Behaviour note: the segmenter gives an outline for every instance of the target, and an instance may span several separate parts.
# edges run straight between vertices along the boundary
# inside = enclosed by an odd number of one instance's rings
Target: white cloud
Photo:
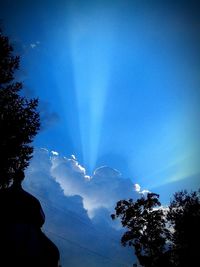
[[[134,187],[135,191],[140,192],[141,187],[140,186],[140,185],[136,183],[135,185],[134,183]]]
[[[40,46],[40,41],[38,41],[31,43],[30,46],[32,49],[36,48],[39,44]]]
[[[152,193],[148,190],[144,189],[145,190],[140,191],[141,194],[146,195],[149,193]]]
[[[144,195],[148,195],[146,194],[151,193],[149,190],[145,189],[141,190],[141,186],[140,185],[136,183],[135,185],[134,183],[134,190],[140,194]]]
[[[35,48],[36,46],[36,44],[32,43],[30,45],[31,48]]]
[[[85,175],[85,179],[90,180],[91,178],[91,176],[87,175]]]
[[[112,213],[117,202],[122,199],[136,198],[140,197],[140,193],[146,195],[149,191],[145,189],[141,190],[140,184],[135,184],[129,179],[125,179],[118,170],[105,166],[100,167],[95,170],[92,176],[87,175],[86,169],[80,165],[74,155],[69,158],[59,156],[59,153],[55,151],[50,152],[44,148],[36,151],[36,154],[29,169],[33,171],[39,171],[54,177],[55,181],[59,183],[63,191],[66,196],[74,196],[78,195],[82,198],[84,207],[87,211],[90,218],[94,217],[98,209],[106,208],[111,213]]]
[[[55,151],[51,151],[52,155],[57,156],[59,155],[59,153]]]
[[[131,180],[123,178],[120,172],[107,166],[103,166],[95,170],[93,175],[91,177],[86,174],[85,168],[80,165],[77,160],[70,159],[66,159],[64,162],[62,158],[57,158],[53,160],[53,164],[51,170],[53,176],[63,189],[66,196],[79,195],[83,198],[83,203],[86,210],[87,210],[90,217],[94,216],[97,209],[101,208],[105,208],[112,212],[117,201],[121,199],[128,198],[134,198],[138,195],[133,191],[133,185]]]
[[[79,164],[75,156],[68,158],[59,156],[59,153],[55,151],[50,152],[44,148],[42,149],[36,150],[35,155],[28,171],[44,173],[54,177],[55,181],[59,183],[63,191],[66,196],[74,196],[79,195],[83,200],[83,204],[90,217],[94,216],[98,209],[105,208],[111,212],[113,212],[116,204],[120,199],[127,199],[131,198],[135,199],[139,197],[141,193],[145,193],[145,190],[141,191],[138,183],[134,185],[130,179],[125,179],[118,170],[105,166],[100,167],[95,170],[92,176],[87,175],[86,169]],[[135,191],[132,189],[135,188]]]
[[[114,207],[117,201],[123,198],[133,197],[140,195],[134,193],[132,181],[124,179],[118,171],[106,166],[97,169],[91,177],[86,174],[85,168],[81,166],[75,158],[65,158],[58,155],[52,157],[52,152],[44,149],[36,149],[32,160],[30,166],[26,172],[26,178],[24,182],[24,186],[28,191],[36,196],[40,200],[45,212],[46,218],[46,222],[43,229],[47,234],[59,247],[61,254],[61,263],[63,267],[72,266],[81,267],[83,262],[87,262],[87,267],[103,267],[101,266],[109,267],[132,266],[134,256],[131,250],[125,249],[120,245],[120,238],[122,234],[122,229],[114,227],[115,223],[110,219],[110,214],[114,212]],[[108,256],[110,260],[106,259]]]
[[[84,167],[79,164],[75,159],[70,160],[72,161],[72,165],[75,171],[82,173],[84,176],[86,172],[86,171]]]

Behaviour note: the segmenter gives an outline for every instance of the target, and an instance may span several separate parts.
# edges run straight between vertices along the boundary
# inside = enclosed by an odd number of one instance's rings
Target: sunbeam
[[[108,87],[110,76],[110,69],[112,53],[112,48],[113,40],[111,32],[108,28],[106,29],[97,18],[98,14],[93,14],[89,18],[86,16],[81,18],[73,18],[70,24],[70,41],[75,84],[76,97],[77,101],[80,131],[82,147],[83,161],[90,173],[94,170],[98,154],[99,145],[105,109],[105,103],[109,89]]]
[[[64,155],[75,155],[79,161],[86,169],[90,175],[96,167],[107,165],[116,169],[142,186],[148,188],[174,180],[182,181],[184,177],[199,172],[199,114],[199,63],[198,59],[199,41],[198,13],[191,18],[185,5],[180,5],[177,10],[165,3],[158,5],[141,4],[137,1],[82,1],[76,0],[70,1],[61,0],[58,5],[50,1],[48,6],[43,2],[35,4],[34,0],[27,8],[32,9],[38,14],[36,20],[33,15],[31,24],[28,29],[25,22],[29,20],[27,13],[20,9],[18,13],[23,22],[17,21],[14,12],[12,18],[12,25],[16,25],[16,29],[9,29],[20,40],[24,49],[23,60],[23,68],[29,73],[34,73],[22,78],[27,86],[35,90],[35,95],[43,101],[50,103],[51,109],[58,114],[55,124],[39,134],[35,141],[35,145],[48,148],[59,152]],[[178,160],[183,157],[187,159],[175,164]],[[56,117],[49,116],[49,123]],[[35,26],[40,30],[35,32]]]

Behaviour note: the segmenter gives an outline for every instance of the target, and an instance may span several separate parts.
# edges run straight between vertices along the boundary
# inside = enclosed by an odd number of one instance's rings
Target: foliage
[[[21,82],[16,82],[14,76],[15,71],[18,70],[19,66],[20,58],[13,55],[13,49],[9,41],[8,37],[4,36],[0,29],[0,130],[0,183],[0,189],[8,187],[16,178],[17,180],[16,171],[23,171],[28,165],[34,148],[30,145],[40,126],[39,118],[39,114],[37,111],[38,99],[28,99],[20,94],[23,86]]]
[[[163,209],[157,209],[162,204],[160,204],[158,195],[153,193],[148,193],[146,197],[142,197],[135,202],[131,199],[127,200],[122,200],[118,202],[115,209],[116,213],[112,215],[112,218],[120,217],[122,225],[128,229],[122,237],[121,241],[123,245],[127,245],[134,247],[136,255],[141,265],[150,267],[157,266],[161,261],[165,254],[166,249],[166,241],[169,237],[170,233],[165,226],[166,223]]]
[[[174,194],[174,196],[168,208],[163,209],[159,200],[159,195],[150,192],[146,197],[142,196],[139,200],[134,201],[131,199],[118,201],[118,202],[115,208],[115,214],[111,215],[112,219],[116,219],[118,216],[121,220],[122,226],[128,229],[123,235],[121,239],[122,245],[128,245],[133,247],[139,262],[142,266],[149,267],[170,267],[168,266],[177,267],[196,266],[195,262],[198,262],[200,233],[199,224],[200,226],[200,191],[188,193],[187,191],[182,191]]]
[[[200,233],[200,190],[189,193],[185,190],[186,191],[181,191],[174,194],[174,197],[169,206],[169,211],[167,215],[167,218],[170,224],[170,227],[174,228],[174,233],[172,237],[173,246],[172,248],[173,254],[173,258],[174,266],[182,267],[187,266],[196,266],[196,264],[199,260],[199,255],[200,251],[199,247]]]

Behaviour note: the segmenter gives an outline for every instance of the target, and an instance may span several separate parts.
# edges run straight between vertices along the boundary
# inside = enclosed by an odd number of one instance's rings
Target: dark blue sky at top
[[[197,1],[77,1],[56,1],[8,0],[0,4],[0,14],[6,32],[14,43],[15,49],[21,56],[21,68],[18,75],[24,82],[26,95],[39,97],[43,128],[35,140],[35,146],[46,147],[57,151],[66,156],[74,154],[90,174],[97,166],[106,165],[118,169],[127,177],[146,188],[166,194],[183,187],[194,188],[199,184],[199,119],[200,51],[199,47],[200,7]]]

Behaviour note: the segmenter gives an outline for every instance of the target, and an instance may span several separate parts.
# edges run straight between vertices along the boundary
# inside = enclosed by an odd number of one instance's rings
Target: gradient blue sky
[[[35,140],[35,146],[47,148],[58,151],[64,155],[74,154],[90,175],[98,166],[105,165],[118,169],[123,175],[144,187],[157,192],[166,200],[174,190],[197,188],[199,181],[200,164],[199,159],[199,141],[200,131],[199,127],[200,103],[199,87],[200,83],[200,32],[200,6],[197,1],[128,1],[124,0],[106,1],[81,1],[76,0],[66,1],[8,0],[0,4],[0,16],[3,20],[5,31],[14,43],[16,50],[21,56],[21,68],[18,76],[24,81],[26,95],[38,96],[41,102],[40,106],[44,128]]]

